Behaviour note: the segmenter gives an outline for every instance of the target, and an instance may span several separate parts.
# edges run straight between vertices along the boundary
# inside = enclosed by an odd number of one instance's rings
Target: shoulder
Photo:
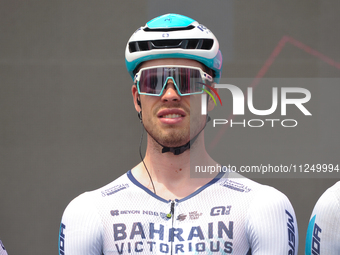
[[[290,215],[294,215],[294,211],[292,206],[288,198],[285,194],[273,187],[266,185],[261,184],[236,173],[232,173],[228,175],[228,178],[222,178],[219,182],[220,185],[228,188],[236,193],[241,194],[244,199],[244,203],[248,203],[248,218],[251,219],[267,215],[271,216],[280,214],[286,217]],[[242,197],[238,196],[238,200]]]
[[[275,188],[271,186],[265,185],[261,185],[258,191],[257,195],[254,205],[255,207],[255,203],[258,203],[262,205],[267,205],[268,208],[277,206],[282,207],[286,206],[291,204],[287,196],[282,192]]]
[[[81,194],[73,199],[67,206],[64,212],[63,219],[70,218],[78,218],[81,214],[83,218],[84,216],[91,214],[96,214],[97,209],[103,201],[103,198],[119,192],[129,187],[129,180],[126,173],[115,180],[108,184],[102,187],[92,191],[88,191]]]
[[[248,212],[246,223],[246,229],[248,240],[251,245],[253,254],[297,254],[298,244],[298,230],[296,218],[294,210],[289,200],[285,194],[271,186],[261,184],[257,182],[247,179],[243,180],[253,191],[253,197]]]
[[[325,191],[320,197],[314,207],[309,223],[307,231],[306,238],[305,250],[306,254],[314,254],[315,250],[320,251],[320,254],[337,254],[340,248],[340,230],[339,232],[340,224],[340,181],[339,181]]]
[[[7,255],[7,252],[1,240],[0,241],[0,255]]]
[[[251,184],[254,188],[254,197],[251,204],[249,212],[253,215],[258,215],[258,217],[262,216],[269,217],[276,217],[277,219],[281,217],[283,220],[294,215],[294,211],[290,201],[286,195],[282,192],[275,188],[271,186],[260,184],[256,182],[252,181]]]
[[[265,204],[273,204],[290,202],[286,195],[272,186],[264,185],[260,183],[245,177],[237,173],[231,173],[225,178],[221,178],[220,182],[222,186],[225,186],[231,189],[242,191],[253,195],[252,203],[254,206],[258,203]]]
[[[59,254],[71,254],[75,255],[88,254],[102,254],[102,248],[104,228],[103,221],[105,222],[105,216],[108,212],[105,207],[110,205],[110,202],[115,202],[117,196],[110,196],[113,194],[119,194],[118,192],[127,188],[121,183],[126,183],[128,179],[125,174],[114,181],[96,190],[83,193],[71,201],[66,208],[62,217],[59,233]],[[107,198],[114,200],[107,201]]]
[[[339,181],[325,191],[321,196],[317,202],[316,205],[316,207],[332,207],[339,210],[340,208],[340,181]]]
[[[316,221],[322,220],[323,218],[328,220],[332,219],[333,221],[336,220],[340,221],[340,181],[339,181],[325,191],[320,197],[316,203],[313,210],[311,217],[317,216],[318,220]]]
[[[325,191],[320,197],[316,203],[312,213],[312,217],[316,215],[318,219],[322,219],[322,217],[328,218],[326,219],[329,220],[331,219],[340,221],[340,181],[339,181]]]

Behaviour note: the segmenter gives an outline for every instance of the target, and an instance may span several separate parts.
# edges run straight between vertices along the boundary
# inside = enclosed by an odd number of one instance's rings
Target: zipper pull
[[[170,219],[174,213],[174,206],[175,204],[173,200],[171,203],[170,213],[169,213],[165,216],[168,216],[166,217]]]

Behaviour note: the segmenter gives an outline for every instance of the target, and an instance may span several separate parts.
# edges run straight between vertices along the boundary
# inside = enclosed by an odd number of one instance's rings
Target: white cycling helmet
[[[221,76],[222,66],[222,55],[219,49],[219,45],[218,41],[211,31],[191,18],[177,14],[166,14],[150,20],[144,27],[140,27],[130,38],[126,46],[125,57],[126,66],[131,77],[134,78],[134,71],[142,62],[155,59],[172,58],[182,58],[195,60],[203,64],[214,71],[214,80],[217,84]]]

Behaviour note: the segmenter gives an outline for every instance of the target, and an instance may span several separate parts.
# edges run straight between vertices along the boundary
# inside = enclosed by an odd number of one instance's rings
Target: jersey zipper
[[[172,217],[173,218],[172,216],[174,215],[174,208],[175,202],[171,200],[170,212],[167,214],[167,218],[171,219],[170,218]],[[173,220],[172,218],[172,222],[173,224]]]
[[[174,213],[175,201],[172,200],[171,203],[170,207],[170,211],[167,215],[167,216],[169,219],[172,218],[172,229],[174,226]],[[173,240],[171,243],[171,250],[170,254],[173,254]]]

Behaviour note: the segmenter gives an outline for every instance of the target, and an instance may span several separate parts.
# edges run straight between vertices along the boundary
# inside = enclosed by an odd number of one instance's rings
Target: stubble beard
[[[154,141],[155,144],[158,144],[164,147],[178,147],[186,144],[202,130],[204,124],[202,124],[201,115],[194,114],[194,117],[190,116],[190,112],[186,110],[187,115],[185,121],[188,123],[185,123],[185,127],[179,127],[175,125],[170,125],[165,129],[161,129],[154,123],[158,121],[157,117],[148,116],[143,122],[145,130]]]

